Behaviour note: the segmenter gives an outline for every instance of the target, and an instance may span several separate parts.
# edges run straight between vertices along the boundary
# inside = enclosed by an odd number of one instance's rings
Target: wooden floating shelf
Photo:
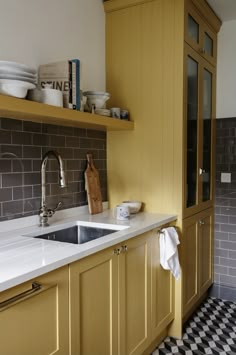
[[[4,95],[0,95],[0,117],[10,118],[50,124],[94,129],[111,131],[134,130],[134,123],[131,121],[121,120],[113,118],[69,109],[48,105],[27,100]]]

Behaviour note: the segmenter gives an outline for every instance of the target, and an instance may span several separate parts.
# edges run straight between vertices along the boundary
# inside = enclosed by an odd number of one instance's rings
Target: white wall
[[[216,117],[219,118],[236,117],[236,20],[224,22],[220,30],[218,37],[218,48],[217,71],[217,102]]]
[[[72,58],[79,58],[82,63],[82,90],[105,90],[105,18],[102,0],[0,0],[0,60],[5,60],[18,61],[36,67],[40,64]]]

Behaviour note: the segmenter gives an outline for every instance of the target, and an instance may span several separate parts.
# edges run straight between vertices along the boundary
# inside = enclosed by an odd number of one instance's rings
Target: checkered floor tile
[[[191,354],[200,355],[210,354],[217,355],[236,355],[236,303],[214,298],[208,298],[197,310],[186,324],[184,328],[182,340],[175,339],[170,337],[166,338],[152,354],[153,355],[170,355],[174,354],[179,355],[193,355]]]

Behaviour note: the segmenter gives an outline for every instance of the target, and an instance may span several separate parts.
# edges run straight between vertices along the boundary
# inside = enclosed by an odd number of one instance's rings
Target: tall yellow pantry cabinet
[[[200,300],[212,282],[213,207],[214,187],[213,179],[214,173],[214,136],[217,36],[221,23],[204,0],[109,0],[104,2],[106,17],[106,61],[107,91],[111,93],[109,105],[129,109],[130,118],[134,123],[134,130],[129,132],[108,132],[108,177],[109,199],[111,207],[125,199],[137,199],[145,202],[145,209],[150,212],[178,213],[178,225],[181,231],[180,259],[182,270],[181,280],[175,283],[175,319],[169,330],[169,334],[179,337],[182,331],[182,323]],[[186,257],[187,250],[191,250],[191,258]],[[193,277],[192,283],[187,281]],[[199,286],[204,282],[204,287]]]

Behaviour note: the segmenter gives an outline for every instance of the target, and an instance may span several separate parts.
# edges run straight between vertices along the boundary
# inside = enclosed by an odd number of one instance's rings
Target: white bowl
[[[37,86],[33,84],[28,82],[15,80],[5,79],[0,79],[0,94],[8,95],[20,98],[25,98],[29,89],[33,89]]]
[[[92,107],[94,106],[94,110],[103,108],[106,102],[110,97],[110,94],[105,92],[88,91],[83,93],[84,96],[87,97],[87,102],[86,104],[90,112],[92,111]]]
[[[140,211],[142,204],[142,202],[140,201],[124,201],[123,200],[122,205],[128,206],[130,210],[130,213],[133,214],[138,213]]]
[[[111,111],[108,109],[96,109],[95,112],[95,114],[106,116],[110,117],[111,115]]]

